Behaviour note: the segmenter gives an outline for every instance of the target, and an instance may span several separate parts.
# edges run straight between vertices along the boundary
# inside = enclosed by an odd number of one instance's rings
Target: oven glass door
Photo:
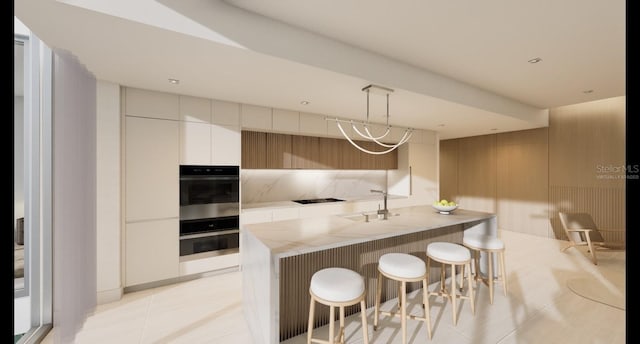
[[[224,254],[238,252],[239,244],[239,230],[231,230],[227,231],[197,234],[185,236],[180,239],[180,256],[184,256],[194,254],[205,252],[214,252],[221,255]]]
[[[181,176],[180,181],[180,206],[204,204],[223,203],[237,203],[239,200],[239,178],[236,176]]]

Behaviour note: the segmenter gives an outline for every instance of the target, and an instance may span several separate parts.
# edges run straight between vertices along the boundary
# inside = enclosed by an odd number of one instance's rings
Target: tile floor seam
[[[142,330],[140,336],[139,342],[137,343],[141,344],[144,343],[145,332],[147,328],[148,322],[149,324],[149,319],[151,311],[151,307],[153,302],[156,295],[155,296],[155,293],[150,295],[150,299],[148,304],[147,306],[147,310],[146,312]]]

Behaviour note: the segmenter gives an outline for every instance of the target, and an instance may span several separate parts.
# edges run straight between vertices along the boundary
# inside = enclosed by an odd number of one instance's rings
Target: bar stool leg
[[[364,298],[360,303],[361,310],[362,324],[364,343],[366,344],[369,342],[368,335],[368,329],[366,313],[366,306]]]
[[[340,324],[339,341],[340,343],[344,343],[344,319],[345,317],[344,306],[340,306]]]
[[[315,307],[315,301],[313,297],[311,297],[310,305],[308,327],[307,344],[311,344],[312,335],[313,329],[313,322]]]
[[[378,271],[377,282],[376,297],[375,301],[374,314],[374,331],[377,330],[378,321],[380,304],[381,300],[382,278],[382,274]]]
[[[471,274],[471,262],[469,262],[469,275],[470,275],[468,279],[468,297],[470,298],[472,314],[475,315],[475,304],[473,286]]]
[[[490,295],[490,304],[493,304],[494,289],[494,285],[493,264],[493,256],[491,252],[487,252],[488,264],[488,277],[487,277]]]
[[[455,274],[455,265],[451,264],[452,273],[451,278],[451,292],[450,296],[452,304],[452,311],[454,327],[457,323],[457,318],[456,295],[457,291],[456,290],[456,278],[454,272]]]
[[[329,344],[334,344],[334,337],[335,333],[334,332],[335,314],[334,307],[332,306],[328,306],[330,307],[330,311],[329,324],[330,324],[329,331]]]
[[[402,288],[402,284],[400,283],[399,282],[397,286],[398,290],[398,310],[399,312],[402,307],[403,303],[401,296],[403,292]]]
[[[402,300],[401,305],[401,320],[402,336],[403,344],[406,344],[406,291],[406,282],[402,280],[401,285],[402,292],[400,296]]]
[[[430,323],[430,314],[429,297],[427,277],[422,281],[423,287],[423,305],[425,313],[425,320],[428,332],[428,339],[431,340],[432,336],[431,328]]]

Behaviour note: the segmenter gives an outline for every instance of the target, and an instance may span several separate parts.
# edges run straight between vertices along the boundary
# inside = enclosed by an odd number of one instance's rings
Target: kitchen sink
[[[343,215],[340,217],[356,222],[366,222],[383,221],[382,215],[378,216],[377,212],[363,212],[365,213],[355,214]],[[387,214],[388,218],[389,218],[401,215],[400,214],[396,213],[391,213]]]
[[[316,199],[308,199],[298,200],[294,200],[292,201],[301,204],[312,204],[321,203],[340,202],[345,200],[334,198],[318,198]]]

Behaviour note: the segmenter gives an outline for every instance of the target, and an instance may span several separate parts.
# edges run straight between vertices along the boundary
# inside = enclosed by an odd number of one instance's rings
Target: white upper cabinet
[[[126,149],[125,157],[126,191],[126,222],[134,221],[179,217],[179,122],[164,120],[134,117],[126,117]]]
[[[210,164],[211,154],[211,125],[204,123],[184,122],[180,121],[180,164],[187,165],[206,165]]]
[[[241,121],[243,129],[248,129],[265,130],[270,131],[272,128],[272,108],[243,104],[241,106]]]
[[[218,100],[213,100],[212,105],[212,123],[217,125],[240,126],[240,104],[236,103]]]
[[[299,131],[299,113],[294,111],[285,110],[279,109],[273,109],[273,131],[278,132],[290,134],[297,134]]]
[[[316,114],[307,113],[301,112],[299,115],[300,119],[299,128],[299,132],[301,135],[312,136],[327,136],[327,121],[324,116]]]
[[[211,123],[211,100],[207,99],[181,95],[179,98],[180,120],[190,122]]]
[[[179,96],[174,94],[144,90],[133,88],[125,88],[125,115],[130,116],[146,117],[153,118],[164,119],[179,120]]]
[[[211,163],[214,165],[240,165],[241,159],[241,132],[239,126],[233,126],[211,125]]]

